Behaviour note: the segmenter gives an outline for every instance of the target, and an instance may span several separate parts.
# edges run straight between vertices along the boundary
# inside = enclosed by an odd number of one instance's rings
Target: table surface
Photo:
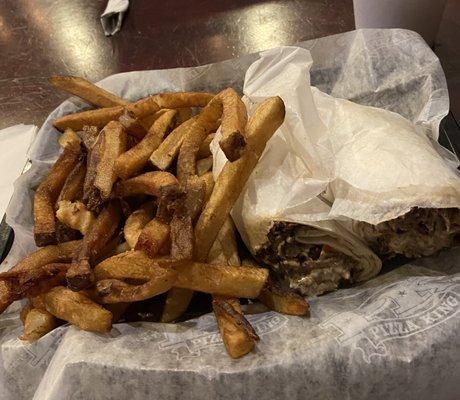
[[[134,0],[125,17],[121,31],[113,37],[105,37],[100,22],[99,17],[105,6],[107,0],[1,0],[0,8],[0,129],[18,123],[31,123],[40,125],[51,111],[68,96],[53,89],[48,82],[49,76],[57,74],[83,76],[94,82],[114,73],[137,70],[192,66],[215,62],[274,47],[347,31],[354,29],[354,22],[352,0],[288,0],[284,1],[240,0],[170,0],[166,1]]]

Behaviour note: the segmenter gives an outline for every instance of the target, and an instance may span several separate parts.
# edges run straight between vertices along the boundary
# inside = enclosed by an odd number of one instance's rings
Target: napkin
[[[121,28],[122,21],[125,13],[129,6],[129,0],[109,0],[105,9],[101,16],[101,23],[103,27],[105,35],[109,36],[113,35],[118,32]]]

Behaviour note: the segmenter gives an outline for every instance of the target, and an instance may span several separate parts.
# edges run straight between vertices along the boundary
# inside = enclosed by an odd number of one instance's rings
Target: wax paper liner
[[[299,318],[265,312],[247,316],[262,338],[255,352],[240,360],[231,360],[224,351],[213,316],[208,315],[176,325],[151,323],[117,324],[109,335],[99,335],[64,326],[50,333],[34,344],[27,345],[17,339],[21,329],[16,305],[0,316],[0,391],[1,399],[137,399],[152,398],[171,399],[226,398],[230,399],[319,398],[337,399],[350,398],[456,398],[459,369],[459,298],[458,251],[449,251],[436,258],[417,261],[374,279],[361,286],[341,291],[311,300],[311,318]],[[402,30],[362,30],[301,43],[300,47],[310,49],[313,60],[311,82],[326,93],[394,111],[419,124],[429,134],[436,138],[439,122],[448,111],[448,98],[444,76],[438,60],[417,34]],[[230,85],[241,90],[246,69],[259,57],[255,54],[238,59],[196,68],[118,74],[102,81],[101,85],[129,99],[164,90],[217,90]],[[51,119],[84,107],[84,103],[72,98],[52,113],[40,131],[31,152],[32,170],[18,180],[7,216],[16,233],[14,248],[2,268],[8,268],[33,249],[31,230],[31,190],[58,154],[57,133],[51,126]]]

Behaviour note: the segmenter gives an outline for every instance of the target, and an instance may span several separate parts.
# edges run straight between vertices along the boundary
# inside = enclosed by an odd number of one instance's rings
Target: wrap
[[[348,225],[382,257],[391,257],[399,254],[409,257],[429,256],[444,248],[451,247],[457,244],[460,230],[460,181],[455,157],[431,139],[420,126],[415,125],[398,114],[381,109],[356,104],[346,100],[334,98],[312,87],[314,102],[322,122],[326,125],[333,156],[334,173],[329,188],[329,196],[333,202],[328,218],[352,221]]]
[[[329,220],[330,208],[324,196],[333,173],[333,151],[327,130],[316,110],[310,86],[309,71],[313,61],[308,51],[293,46],[264,52],[259,60],[252,64],[246,74],[244,86],[244,101],[250,114],[255,105],[270,96],[279,95],[286,105],[286,120],[267,145],[266,149],[232,211],[232,217],[246,245],[256,258],[273,269],[281,280],[304,295],[312,296],[335,290],[341,285],[364,281],[378,274],[382,262],[354,233],[337,221]],[[214,155],[214,174],[216,179],[226,160],[218,145],[220,134],[219,130],[210,147]],[[296,88],[293,93],[290,85]]]

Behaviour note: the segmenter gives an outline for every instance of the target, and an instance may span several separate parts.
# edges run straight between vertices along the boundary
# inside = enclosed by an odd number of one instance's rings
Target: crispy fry
[[[215,264],[227,264],[233,266],[239,266],[241,263],[238,253],[237,242],[236,242],[234,225],[231,217],[227,217],[217,236],[208,256],[208,262]]]
[[[97,332],[106,332],[111,329],[112,319],[112,314],[101,306],[88,298],[85,294],[73,291],[62,286],[57,286],[44,295],[44,299],[47,311],[56,317],[65,320],[82,329]]]
[[[79,131],[86,125],[102,128],[110,122],[118,119],[124,112],[125,108],[134,113],[137,118],[142,119],[147,116],[156,112],[159,108],[152,96],[151,97],[145,98],[126,106],[118,106],[93,110],[85,111],[64,116],[55,120],[54,125],[58,130],[63,131],[67,128],[71,128],[75,131]]]
[[[221,108],[218,102],[210,102],[197,117],[186,133],[179,154],[177,164],[177,175],[179,182],[184,183],[191,176],[196,175],[196,158],[201,144],[208,134],[216,129],[218,125],[219,118],[221,114]]]
[[[82,141],[88,152],[92,149],[98,138],[100,131],[98,127],[94,126],[84,125],[86,126],[83,126],[82,130],[78,131],[78,134]]]
[[[210,133],[201,143],[197,154],[197,158],[200,159],[206,158],[212,155],[210,148],[210,144],[214,138],[215,134],[216,133]]]
[[[114,303],[140,301],[150,298],[165,292],[171,288],[175,281],[177,274],[177,272],[170,268],[163,268],[159,266],[152,269],[152,273],[149,280],[145,283],[138,285],[132,285],[116,279],[109,279],[98,281],[96,287],[98,294],[101,298],[103,303]]]
[[[119,156],[116,162],[116,174],[122,179],[128,179],[143,169],[147,165],[149,158],[154,150],[156,150],[163,140],[164,136],[168,133],[175,121],[177,114],[177,110],[168,110],[157,119],[149,130],[147,135],[134,147]]]
[[[201,261],[206,260],[210,249],[218,233],[259,159],[267,142],[283,122],[285,113],[284,104],[279,97],[271,97],[258,106],[248,123],[246,128],[247,140],[246,150],[241,158],[233,163],[227,162],[218,178],[211,196],[195,227],[195,259]]]
[[[100,191],[94,185],[95,177],[96,179],[97,167],[101,158],[101,152],[102,148],[103,136],[99,134],[96,139],[92,146],[88,151],[86,172],[83,189],[83,201],[90,211],[98,211],[103,202],[102,200]]]
[[[110,107],[127,105],[128,102],[117,96],[101,88],[81,77],[65,76],[55,76],[50,79],[51,84],[57,88],[79,97],[89,103],[98,107]]]
[[[163,245],[168,241],[170,233],[170,228],[169,224],[161,221],[155,218],[148,222],[142,230],[139,236],[136,244],[134,249],[144,251],[148,256],[153,257],[158,254]]]
[[[213,156],[206,158],[197,161],[196,165],[197,175],[201,176],[210,171],[211,171],[213,164]]]
[[[179,273],[176,281],[174,285],[176,287],[195,290],[218,295],[231,297],[256,298],[260,293],[268,278],[268,270],[261,268],[244,267],[246,266],[237,267],[225,265],[216,265],[193,262],[185,262],[185,263],[173,266]]]
[[[115,190],[115,195],[118,197],[123,197],[134,196],[143,194],[155,196],[159,197],[164,189],[173,186],[177,186],[178,182],[174,175],[170,173],[161,171],[155,171],[153,172],[148,172],[130,179],[117,183]]]
[[[190,127],[193,125],[197,118],[197,116],[189,119],[180,125],[171,132],[167,137],[151,155],[149,159],[152,164],[160,170],[164,170],[168,169],[178,154],[185,137],[189,131]]]
[[[83,188],[86,172],[86,159],[82,158],[78,162],[70,173],[67,177],[58,197],[56,203],[57,205],[61,201],[70,201],[72,202],[81,199],[83,195]]]
[[[44,294],[41,294],[33,297],[29,297],[29,301],[32,307],[38,309],[47,311],[46,310],[46,308],[44,300]]]
[[[203,175],[199,178],[205,183],[205,198],[204,203],[208,202],[214,188],[214,180],[212,172],[208,172]]]
[[[83,234],[87,232],[89,227],[93,222],[95,218],[94,214],[91,211],[87,210],[85,205],[80,202],[60,201],[58,204],[58,209],[56,212],[56,216],[59,221],[72,228],[79,231]]]
[[[101,133],[102,139],[100,150],[100,159],[97,165],[95,178],[93,184],[100,192],[101,197],[103,201],[107,200],[110,196],[112,191],[112,187],[116,179],[115,167],[115,163],[120,154],[126,151],[126,134],[122,125],[115,121],[113,121],[107,124]]]
[[[139,209],[133,212],[127,219],[123,230],[126,241],[131,249],[135,247],[140,234],[142,230],[149,221],[153,218],[154,214],[154,208],[155,204],[151,202],[145,205]]]
[[[214,312],[218,321],[219,329],[228,353],[233,358],[239,358],[248,353],[254,348],[256,341],[260,340],[253,328],[243,315],[238,299],[230,298],[230,299],[214,296],[212,302]]]
[[[20,340],[32,342],[37,340],[48,333],[54,329],[58,326],[58,322],[56,318],[51,314],[47,311],[33,308],[27,314],[24,321],[24,328],[23,333],[20,337]]]
[[[174,321],[184,314],[188,307],[195,291],[176,287],[174,287],[168,291],[163,310],[161,318],[161,322],[170,322]]]
[[[173,93],[168,93],[158,94],[154,96],[154,101],[162,108],[166,108],[173,109],[189,107],[205,107],[214,96],[215,95],[211,93],[197,92],[179,92]]]
[[[70,148],[65,148],[63,152],[56,162],[51,168],[36,190],[34,200],[34,235],[37,246],[43,246],[56,243],[56,228],[54,210],[54,206],[67,177],[74,168],[78,161],[79,153]]]
[[[190,107],[186,107],[184,108],[180,108],[176,109],[177,113],[176,124],[176,126],[178,126],[192,117],[192,108]]]
[[[285,314],[301,316],[307,315],[309,311],[309,304],[303,297],[292,291],[284,290],[272,281],[269,282],[262,290],[259,296],[259,300],[269,308],[278,312]]]
[[[62,243],[75,240],[81,239],[82,235],[78,230],[75,230],[58,220],[56,220],[56,239],[57,243]]]
[[[222,113],[221,136],[219,141],[219,145],[229,161],[235,161],[240,158],[246,145],[245,134],[245,127],[247,120],[247,112],[244,104],[234,89],[228,88],[218,94],[216,98],[220,100],[223,109]]]
[[[157,111],[151,114],[150,114],[143,118],[141,120],[142,125],[146,127],[148,126],[148,129],[150,129],[155,121],[166,112],[171,110],[168,109],[161,109]]]
[[[147,133],[148,128],[149,127],[145,128],[141,120],[137,118],[135,114],[127,109],[124,109],[123,114],[117,119],[120,123],[125,129],[127,133],[140,140],[144,138]]]
[[[117,231],[120,219],[120,207],[118,203],[113,202],[103,209],[94,222],[90,225],[89,229],[83,239],[81,247],[66,275],[68,286],[73,290],[81,290],[89,286],[94,280],[91,266],[96,260],[107,244]]]
[[[64,133],[59,137],[58,141],[60,145],[62,148],[71,147],[74,151],[78,152],[80,150],[81,138],[71,129],[69,128],[64,131]]]
[[[161,258],[161,257],[153,259],[149,257],[142,251],[131,250],[121,254],[113,256],[101,262],[95,267],[94,272],[96,280],[112,279],[125,280],[127,279],[147,282],[152,275],[152,269],[156,268],[159,265],[165,267],[170,267],[173,263],[170,258]]]

